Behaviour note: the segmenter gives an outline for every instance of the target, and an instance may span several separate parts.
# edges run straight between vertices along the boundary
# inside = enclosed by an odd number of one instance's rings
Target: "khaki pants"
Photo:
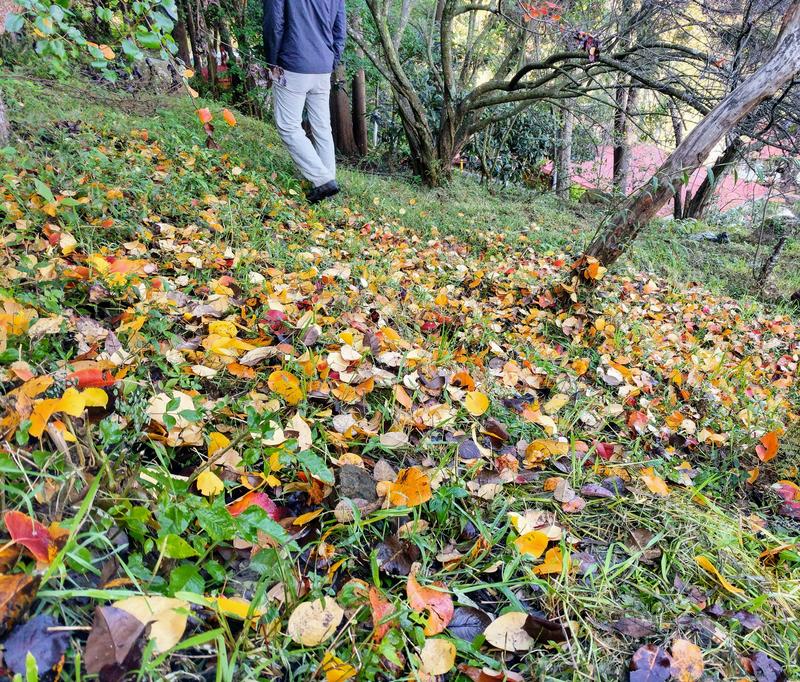
[[[316,187],[334,180],[336,176],[336,160],[330,120],[330,102],[331,74],[302,74],[285,71],[285,85],[273,83],[276,127],[291,156],[302,175]],[[302,115],[306,108],[314,140],[313,145],[302,127]]]

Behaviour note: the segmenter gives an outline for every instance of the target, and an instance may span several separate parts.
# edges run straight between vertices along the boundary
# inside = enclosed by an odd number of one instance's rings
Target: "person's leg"
[[[303,176],[311,182],[314,187],[323,185],[333,180],[335,173],[331,173],[327,165],[320,157],[302,127],[302,116],[309,88],[314,85],[314,76],[285,72],[286,85],[273,84],[276,127],[292,158]]]
[[[330,74],[321,74],[312,76],[314,81],[308,91],[306,101],[308,119],[312,129],[315,148],[319,157],[331,175],[331,179],[335,179],[336,173],[336,167],[335,150],[332,132],[330,114],[330,91],[331,87]]]

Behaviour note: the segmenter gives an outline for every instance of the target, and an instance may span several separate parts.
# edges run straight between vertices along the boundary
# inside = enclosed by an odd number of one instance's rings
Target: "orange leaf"
[[[373,638],[376,642],[380,642],[392,626],[392,622],[383,622],[394,610],[390,603],[382,597],[380,595],[375,587],[370,587],[369,594],[369,599],[372,613],[373,627]]]
[[[518,537],[515,541],[515,545],[522,554],[528,555],[535,559],[542,555],[546,548],[549,541],[548,537],[544,532],[533,530]]]
[[[386,495],[391,505],[396,506],[407,506],[411,507],[419,505],[431,499],[432,493],[428,477],[423,471],[416,467],[411,467],[406,469],[402,469],[394,482],[381,482],[379,492]]]
[[[238,124],[233,113],[227,109],[223,109],[222,116],[225,121],[229,126],[234,127]]]
[[[17,511],[9,511],[4,514],[3,519],[10,536],[13,541],[27,548],[40,563],[49,564],[57,550],[51,541],[51,535],[47,527],[21,512]]]
[[[554,547],[547,551],[543,563],[534,567],[533,570],[536,575],[556,574],[561,574],[563,567],[563,556],[560,548]]]
[[[288,404],[293,405],[297,405],[302,399],[303,395],[298,378],[292,374],[284,370],[275,370],[270,375],[268,379],[268,385],[270,389],[285,399]]]
[[[779,433],[778,431],[772,431],[765,434],[761,437],[760,442],[756,447],[756,451],[759,458],[762,462],[768,462],[776,456],[779,448],[779,443],[778,439]]]
[[[250,491],[240,498],[226,506],[230,514],[235,517],[239,515],[251,506],[256,505],[264,509],[273,520],[279,520],[282,514],[279,508],[265,493],[261,492]]]
[[[412,609],[418,612],[428,611],[428,620],[424,629],[424,635],[430,636],[442,633],[453,617],[454,607],[451,597],[444,589],[445,585],[440,581],[432,584],[440,589],[421,586],[415,578],[418,566],[414,566],[408,577],[407,588],[408,601]]]
[[[208,124],[213,118],[212,114],[208,108],[197,109],[196,113],[199,119],[202,124]]]
[[[652,493],[662,496],[668,496],[670,492],[669,488],[665,481],[655,473],[653,467],[647,467],[642,470],[640,475],[645,484]]]

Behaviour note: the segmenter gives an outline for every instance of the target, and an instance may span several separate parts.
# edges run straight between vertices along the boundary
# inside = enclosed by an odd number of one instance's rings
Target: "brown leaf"
[[[102,682],[123,679],[128,672],[138,668],[145,639],[146,626],[132,614],[112,606],[96,607],[94,622],[84,650],[86,669],[91,674],[98,674]]]
[[[624,617],[611,624],[611,627],[618,632],[625,635],[638,639],[654,635],[657,632],[652,623],[642,619],[631,617]]]
[[[40,582],[40,576],[36,575],[32,576],[25,574],[15,574],[11,575],[0,575],[0,636],[11,630],[18,621],[25,615],[35,599]]]
[[[405,576],[409,574],[414,562],[420,559],[420,552],[416,545],[407,541],[400,540],[394,536],[390,536],[383,542],[378,545],[376,558],[380,568],[386,572],[393,575],[401,575]]]
[[[648,644],[639,648],[634,654],[630,667],[630,682],[664,682],[671,676],[671,661],[669,655],[662,649],[653,644]]]

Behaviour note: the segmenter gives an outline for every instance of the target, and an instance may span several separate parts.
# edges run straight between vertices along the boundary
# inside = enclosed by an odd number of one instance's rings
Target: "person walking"
[[[263,25],[265,56],[274,93],[275,122],[278,132],[300,172],[313,186],[306,196],[312,204],[337,194],[335,151],[331,127],[329,102],[331,83],[331,75],[342,56],[346,38],[345,0],[264,0],[264,21]],[[313,145],[302,126],[303,109],[306,109],[313,137]]]

